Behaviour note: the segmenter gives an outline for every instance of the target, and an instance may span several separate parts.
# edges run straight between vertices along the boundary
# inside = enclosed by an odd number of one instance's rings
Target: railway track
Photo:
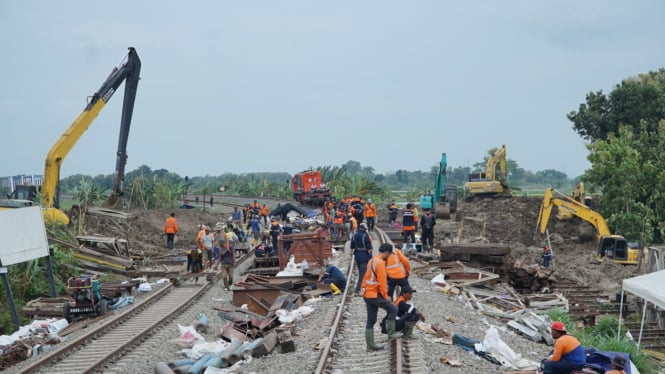
[[[322,351],[315,373],[319,374],[336,372],[369,374],[373,373],[390,374],[413,373],[427,373],[421,340],[406,340],[398,339],[392,342],[387,342],[386,336],[380,333],[375,325],[375,340],[377,344],[384,345],[384,350],[373,352],[367,352],[364,335],[366,319],[366,311],[365,304],[362,298],[351,296],[357,279],[353,274],[354,263],[353,258],[347,270],[347,288],[342,296],[328,339],[328,344]],[[377,228],[372,238],[377,247],[382,243],[391,241],[385,232]],[[381,310],[378,318],[382,318]]]
[[[106,366],[110,364],[126,350],[138,344],[151,335],[156,329],[172,320],[187,310],[194,301],[204,296],[213,284],[212,280],[220,275],[216,273],[201,273],[201,279],[207,279],[202,282],[190,283],[177,287],[172,283],[165,286],[149,297],[97,326],[87,333],[61,345],[56,349],[21,369],[21,373],[47,373],[51,374],[104,372]],[[254,257],[251,250],[248,254],[239,259],[236,265],[239,269],[245,267],[247,261]]]

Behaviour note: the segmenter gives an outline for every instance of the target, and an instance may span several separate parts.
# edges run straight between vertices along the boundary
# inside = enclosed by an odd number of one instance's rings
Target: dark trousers
[[[367,221],[368,229],[368,231],[373,232],[373,231],[375,224],[375,217],[366,217]]]
[[[175,233],[167,233],[166,236],[166,244],[168,249],[173,249],[174,245],[174,243]]]
[[[283,241],[283,248],[284,254],[287,254],[290,249],[292,242],[290,241]]]
[[[357,293],[360,291],[360,287],[362,282],[362,279],[367,269],[367,262],[362,263],[360,262],[356,262],[358,270],[358,277],[357,284],[356,284],[354,292]]]
[[[397,312],[397,308],[391,301],[387,300],[380,296],[376,298],[363,298],[366,304],[367,314],[367,318],[366,329],[373,329],[374,325],[376,324],[378,311],[379,308],[384,309],[387,313],[387,321],[394,321],[396,317]]]
[[[558,361],[552,362],[554,361],[545,361],[543,368],[543,374],[568,374],[574,370],[578,370],[582,369],[584,365],[573,365],[568,361],[562,358]]]
[[[416,239],[415,238],[415,230],[407,230],[403,231],[403,242],[406,243],[415,243]],[[410,236],[411,240],[411,241],[408,240]]]
[[[434,233],[432,228],[426,229],[428,228],[423,228],[422,231],[422,238],[421,238],[423,246],[429,246],[431,249],[433,246],[433,239]]]
[[[543,255],[543,266],[547,269],[552,258],[552,255],[550,254],[548,255]]]
[[[406,278],[396,279],[388,277],[388,295],[391,299],[395,299],[393,294],[395,290],[395,288],[398,284],[402,289],[405,286],[409,286],[408,279]]]

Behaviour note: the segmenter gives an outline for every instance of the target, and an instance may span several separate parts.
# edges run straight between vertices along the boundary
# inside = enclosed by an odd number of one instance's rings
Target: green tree
[[[655,132],[649,130],[645,126],[635,134],[632,129],[626,126],[618,128],[618,136],[610,134],[607,140],[598,141],[589,146],[590,153],[588,157],[592,164],[592,168],[586,171],[581,178],[602,191],[600,198],[601,214],[605,217],[612,231],[623,235],[628,239],[643,242],[650,242],[662,238],[665,216],[662,209],[665,205],[665,195],[660,187],[665,181],[665,160],[658,154],[658,150],[665,149],[665,121],[661,121]],[[644,149],[647,144],[653,145],[654,149]]]
[[[601,91],[587,93],[585,103],[580,104],[579,110],[570,112],[567,116],[573,124],[573,128],[582,138],[591,142],[598,140],[606,140],[610,134],[617,134],[620,126],[627,126],[634,131],[646,125],[645,129],[648,133],[655,131],[659,121],[665,118],[665,69],[661,68],[657,71],[653,71],[646,74],[642,74],[635,78],[626,79],[619,84],[615,88],[608,96]]]

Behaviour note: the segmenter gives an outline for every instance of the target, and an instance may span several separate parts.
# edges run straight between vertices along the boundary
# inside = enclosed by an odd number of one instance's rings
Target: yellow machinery
[[[572,192],[572,199],[578,202],[587,206],[590,206],[589,201],[591,197],[587,198],[585,194],[585,188],[583,182],[578,182]],[[557,218],[560,220],[568,220],[572,218],[573,214],[568,211],[563,209],[559,209],[557,213]]]
[[[626,239],[619,235],[612,235],[604,219],[599,213],[594,211],[583,203],[577,201],[568,196],[562,195],[554,197],[554,190],[550,187],[545,191],[545,195],[541,205],[538,220],[538,228],[541,233],[545,233],[547,228],[553,205],[557,207],[559,211],[565,211],[593,225],[595,229],[598,243],[596,258],[601,262],[607,259],[620,264],[637,264],[639,253],[638,249],[630,247]]]
[[[58,187],[61,165],[64,159],[122,83],[125,82],[125,88],[115,174],[113,190],[106,205],[111,205],[122,196],[124,177],[124,172],[127,156],[126,150],[129,131],[139,78],[141,62],[134,48],[130,47],[126,60],[121,65],[114,68],[97,92],[92,95],[83,111],[55,143],[47,154],[41,191],[41,203],[44,210],[44,217],[46,222],[60,224],[69,224],[69,217],[59,209]]]
[[[502,145],[487,161],[485,171],[477,173],[471,173],[468,180],[464,185],[466,200],[471,201],[476,197],[481,195],[498,196],[510,196],[510,192],[508,191],[506,157],[506,146]],[[499,169],[497,173],[497,165]]]

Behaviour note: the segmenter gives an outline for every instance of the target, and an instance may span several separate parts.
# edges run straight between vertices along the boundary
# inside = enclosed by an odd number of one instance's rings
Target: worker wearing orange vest
[[[412,333],[416,323],[420,320],[424,322],[425,320],[425,316],[422,312],[418,311],[414,305],[410,302],[416,290],[409,287],[401,287],[400,296],[395,300],[394,304],[397,308],[396,331],[400,331],[403,333],[402,338],[407,339],[418,339]],[[382,333],[387,334],[386,321],[385,319],[381,322]]]
[[[391,255],[387,258],[386,265],[388,280],[388,295],[392,300],[395,288],[398,284],[400,288],[409,287],[408,277],[411,269],[409,260],[406,257],[399,249],[394,249]]]
[[[178,226],[177,222],[175,218],[175,213],[171,212],[165,223],[164,230],[165,235],[166,233],[166,243],[168,249],[173,249],[175,237],[178,231]]]
[[[379,254],[375,255],[368,263],[367,269],[362,280],[362,288],[361,292],[365,301],[367,310],[367,318],[365,335],[367,350],[372,351],[380,350],[385,347],[374,344],[374,326],[377,320],[378,308],[384,309],[387,313],[386,324],[389,342],[401,338],[401,334],[395,332],[395,328],[397,308],[391,301],[387,293],[387,275],[385,262],[392,253],[393,247],[391,244],[385,243],[379,247]]]
[[[341,210],[337,210],[333,219],[333,239],[336,241],[343,240],[345,227],[346,215]]]
[[[366,204],[365,205],[363,210],[365,219],[366,219],[368,227],[370,232],[373,232],[374,227],[377,213],[376,206],[373,204],[371,199],[368,199]]]
[[[266,205],[268,204],[263,204],[263,205],[260,210],[260,215],[264,222],[264,224],[266,227],[269,223],[269,207]]]

